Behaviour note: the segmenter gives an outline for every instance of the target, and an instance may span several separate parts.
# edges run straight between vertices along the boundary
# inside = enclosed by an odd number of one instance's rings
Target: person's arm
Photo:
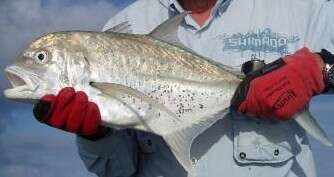
[[[137,145],[133,133],[128,133],[131,131],[116,131],[101,125],[101,117],[99,109],[95,103],[88,101],[88,97],[83,91],[75,91],[72,87],[67,87],[62,89],[57,95],[44,95],[41,99],[34,107],[34,115],[39,122],[46,124],[52,127],[60,129],[64,131],[73,133],[77,135],[77,142],[79,154],[88,170],[102,177],[130,177],[134,175],[136,171],[137,161]]]
[[[78,135],[77,143],[80,156],[88,169],[100,176],[116,176],[129,177],[134,175],[137,171],[137,155],[138,151],[137,140],[135,136],[135,130],[129,135],[127,131],[112,131],[110,134],[96,141],[91,141]],[[160,18],[167,14],[165,7],[161,6],[159,1],[136,1],[124,9],[108,20],[102,31],[107,30],[125,23],[127,27],[122,30],[116,32],[121,32],[141,34],[145,34],[151,31],[156,26],[159,24]],[[138,15],[138,12],[143,10],[146,9],[145,15]],[[146,16],[150,16],[151,18],[146,18]],[[160,9],[163,8],[163,11]]]
[[[262,69],[248,75],[239,86],[231,102],[233,108],[234,108],[240,112],[253,116],[267,118],[274,118],[280,120],[287,120],[291,118],[305,107],[313,96],[324,92],[326,88],[331,90],[332,86],[326,77],[325,63],[333,65],[334,61],[334,56],[328,52],[324,51],[318,54],[312,52],[306,48],[304,48],[291,55],[286,56],[279,60],[267,65]]]
[[[80,157],[89,171],[94,173],[101,177],[130,177],[134,176],[137,171],[137,162],[138,146],[137,141],[135,137],[135,131],[123,130],[118,131],[116,130],[111,130],[107,135],[103,137],[96,140],[91,140],[81,136],[77,136],[77,142],[78,150]],[[130,6],[120,12],[110,19],[108,21],[101,31],[107,30],[113,27],[128,21],[127,16],[127,9],[132,8]],[[121,32],[131,32],[131,26],[125,31]]]
[[[302,52],[298,51],[294,54],[284,57],[284,64],[274,69],[275,70],[269,69],[266,74],[260,74],[255,78],[248,77],[243,81],[243,85],[239,87],[232,101],[232,106],[241,112],[251,115],[262,117],[274,117],[282,120],[286,120],[299,111],[306,105],[307,105],[312,96],[322,93],[326,87],[332,87],[326,79],[326,72],[324,76],[324,65],[333,62],[328,60],[324,62],[322,58],[308,50],[303,49]],[[316,12],[310,15],[310,26],[307,33],[305,46],[309,48],[314,52],[318,52],[324,49],[334,54],[334,25],[333,21],[334,15],[334,2],[330,1],[323,1]]]
[[[78,150],[80,157],[89,171],[94,173],[100,177],[130,177],[134,176],[137,170],[137,145],[134,134],[127,131],[119,131],[113,130],[104,137],[100,139],[96,140],[91,140],[78,136],[77,135],[77,140]]]

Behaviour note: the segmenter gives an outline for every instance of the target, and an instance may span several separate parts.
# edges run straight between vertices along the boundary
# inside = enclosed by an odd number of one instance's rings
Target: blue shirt
[[[240,70],[241,64],[253,58],[259,58],[269,62],[277,59],[282,56],[293,53],[297,50],[305,46],[317,52],[323,47],[334,52],[334,24],[329,21],[333,16],[334,7],[332,2],[321,0],[218,0],[209,18],[203,26],[199,27],[190,16],[185,17],[185,21],[180,27],[178,33],[180,39],[183,44],[200,54]],[[198,177],[233,176],[244,177],[249,176],[296,177],[316,177],[312,153],[305,132],[294,121],[282,122],[275,122],[251,119],[237,113],[230,113],[228,117],[218,122],[194,140],[191,152],[193,164]],[[97,141],[91,141],[78,137],[77,141],[80,155],[89,171],[93,172],[100,176],[112,177],[116,176],[157,177],[182,177],[188,175],[178,163],[162,139],[156,135],[130,130],[115,131],[110,135]],[[147,34],[164,21],[183,10],[176,0],[138,0],[109,20],[105,26],[104,30],[126,21],[131,24],[131,32],[138,34]]]

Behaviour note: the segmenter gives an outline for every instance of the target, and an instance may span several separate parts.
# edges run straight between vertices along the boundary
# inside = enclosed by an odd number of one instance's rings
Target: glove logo
[[[294,91],[290,89],[288,90],[279,96],[277,100],[274,104],[273,106],[273,110],[276,110],[280,109],[286,105],[292,100],[296,98],[296,95]]]

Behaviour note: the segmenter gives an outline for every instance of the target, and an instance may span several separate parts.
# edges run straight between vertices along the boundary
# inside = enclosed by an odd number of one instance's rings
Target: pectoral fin
[[[225,118],[227,113],[229,113],[229,109],[225,109],[218,113],[209,117],[202,118],[203,121],[198,122],[194,122],[191,126],[184,126],[182,127],[177,131],[162,136],[179,162],[189,174],[190,176],[194,176],[195,174],[190,157],[191,159],[190,154],[191,146],[195,138],[209,128],[215,123],[219,120]]]
[[[111,83],[103,83],[91,82],[90,85],[95,88],[99,90],[104,94],[123,103],[127,108],[131,109],[134,114],[137,115],[138,119],[134,119],[132,125],[146,125],[148,120],[149,121],[156,118],[162,113],[168,114],[171,117],[176,117],[174,113],[173,113],[163,105],[157,101],[152,99],[143,93],[139,91],[129,87],[123,85]]]

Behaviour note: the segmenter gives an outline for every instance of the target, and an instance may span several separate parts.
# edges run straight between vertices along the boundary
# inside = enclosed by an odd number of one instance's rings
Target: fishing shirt
[[[291,54],[303,47],[307,47],[316,52],[323,48],[334,52],[334,2],[321,0],[218,0],[209,18],[203,26],[199,26],[188,14],[178,29],[178,37],[185,46],[202,55],[239,70],[242,64],[247,61],[255,58],[271,62],[283,56]],[[197,177],[216,177],[227,176],[248,177],[252,176],[261,177],[315,177],[316,173],[313,156],[308,139],[304,130],[298,126],[294,120],[282,122],[250,118],[232,111],[227,117],[217,122],[194,140],[191,150],[191,160]],[[114,130],[109,135],[96,141],[92,141],[79,137],[77,139],[78,148],[80,156],[89,171],[103,177],[183,177],[190,176],[177,161],[161,137],[148,133],[131,130]],[[109,20],[103,30],[106,30],[127,21],[130,25],[129,33],[142,34],[147,34],[164,21],[184,11],[176,0],[138,0],[124,9]]]

